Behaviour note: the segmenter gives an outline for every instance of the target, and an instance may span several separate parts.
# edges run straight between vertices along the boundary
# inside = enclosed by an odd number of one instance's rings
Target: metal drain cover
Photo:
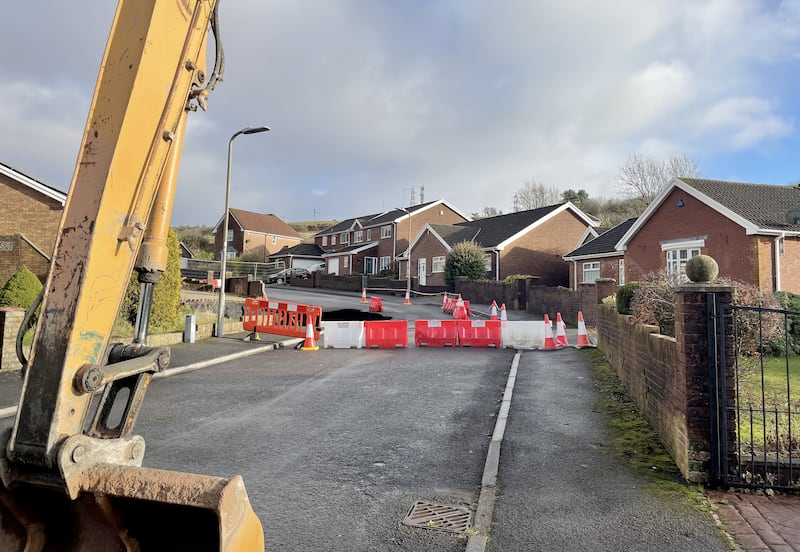
[[[418,501],[417,500],[409,511],[402,523],[407,526],[461,533],[469,528],[472,520],[472,512],[468,507],[462,506],[441,505]]]

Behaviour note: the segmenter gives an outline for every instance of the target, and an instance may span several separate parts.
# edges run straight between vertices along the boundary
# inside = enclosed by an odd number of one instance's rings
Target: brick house
[[[644,212],[619,240],[615,248],[625,252],[625,281],[637,280],[648,274],[663,271],[682,275],[687,260],[697,254],[711,255],[719,265],[719,276],[755,285],[762,291],[788,291],[800,294],[800,187],[731,182],[694,178],[676,178],[661,191]]]
[[[464,222],[453,225],[428,224],[416,237],[411,246],[412,277],[416,277],[419,286],[445,286],[444,269],[446,256],[453,246],[464,241],[472,241],[481,246],[485,253],[487,280],[502,280],[508,275],[525,274],[539,277],[538,284],[552,286],[567,286],[569,278],[569,269],[561,257],[587,238],[587,230],[598,224],[570,202],[566,202],[535,209]]]
[[[325,252],[322,256],[326,263],[328,273],[341,275],[354,274],[397,274],[400,279],[406,278],[404,271],[398,268],[398,263],[402,260],[411,237],[429,223],[446,224],[469,221],[470,217],[459,210],[444,199],[402,208],[396,208],[391,211],[347,219],[329,228],[318,233],[314,237],[315,243]]]
[[[261,214],[244,210],[231,208],[229,211],[227,249],[228,258],[240,257],[245,254],[255,254],[263,261],[270,255],[279,251],[285,247],[292,247],[301,243],[303,239],[298,232],[274,214]],[[216,259],[221,259],[221,253],[223,246],[222,231],[224,219],[221,218],[212,231],[215,236],[214,254]]]
[[[292,247],[286,247],[280,251],[269,256],[268,260],[271,262],[282,262],[284,267],[289,268],[311,268],[324,262],[322,256],[324,252],[316,243],[302,243]]]
[[[593,284],[598,278],[611,278],[615,280],[618,286],[625,285],[625,264],[624,251],[617,249],[617,244],[622,236],[626,233],[635,222],[637,218],[631,218],[605,231],[598,236],[565,255],[563,259],[569,264],[569,275],[570,289],[577,290],[580,284]]]
[[[22,266],[26,266],[44,282],[49,268],[49,259],[53,253],[67,194],[32,178],[0,162],[0,187],[3,200],[0,204],[0,287]]]

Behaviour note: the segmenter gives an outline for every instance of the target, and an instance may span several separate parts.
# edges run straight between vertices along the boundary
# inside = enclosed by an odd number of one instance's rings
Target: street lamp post
[[[407,255],[407,282],[406,297],[410,297],[411,283],[411,219],[411,215],[409,211],[404,208],[400,207],[397,209],[402,211],[408,215],[408,232]]]
[[[225,208],[223,220],[223,234],[220,279],[218,318],[216,329],[216,337],[223,337],[224,333],[225,291],[225,284],[227,265],[227,256],[229,207],[232,151],[232,147],[234,139],[241,135],[247,135],[269,131],[270,129],[265,126],[260,126],[256,127],[247,127],[234,133],[229,140],[227,154],[227,166]]]

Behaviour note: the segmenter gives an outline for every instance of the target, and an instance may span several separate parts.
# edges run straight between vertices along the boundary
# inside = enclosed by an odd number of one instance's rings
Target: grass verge
[[[684,480],[670,456],[660,442],[658,437],[645,418],[641,414],[614,370],[600,351],[594,349],[589,352],[599,398],[598,406],[607,417],[615,450],[624,462],[645,478],[647,482],[642,490],[652,496],[664,498],[677,499],[680,503],[698,511],[710,514],[716,510],[701,486],[691,485]]]

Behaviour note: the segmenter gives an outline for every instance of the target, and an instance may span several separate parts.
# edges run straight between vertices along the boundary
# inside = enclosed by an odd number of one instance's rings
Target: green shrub
[[[37,276],[25,266],[24,266],[12,276],[0,290],[0,306],[7,307],[19,307],[29,309],[43,287]]]
[[[632,314],[632,303],[635,293],[639,286],[639,282],[631,282],[619,287],[616,293],[616,298],[617,312],[620,314],[628,315]]]
[[[448,254],[445,261],[445,280],[447,284],[452,286],[454,284],[456,277],[462,276],[466,277],[470,280],[477,280],[486,277],[486,270],[484,258],[484,252],[480,246],[473,242],[465,241],[455,245]]]
[[[523,279],[527,279],[532,277],[531,275],[515,274],[506,277],[503,281],[504,284],[513,284],[518,280]]]
[[[786,316],[787,334],[787,344],[781,340],[777,340],[776,347],[779,353],[783,353],[787,345],[790,352],[796,354],[800,353],[800,315],[789,314]],[[781,309],[796,312],[800,312],[800,295],[795,294],[788,292],[782,291],[776,293],[776,297]]]
[[[150,328],[167,329],[173,329],[179,322],[181,313],[180,308],[180,293],[182,281],[180,270],[180,254],[178,237],[174,230],[170,229],[167,239],[168,253],[167,266],[153,292],[153,302],[150,315]],[[127,289],[118,316],[118,326],[124,326],[124,322],[135,324],[141,285],[138,280],[135,270],[130,276]]]

